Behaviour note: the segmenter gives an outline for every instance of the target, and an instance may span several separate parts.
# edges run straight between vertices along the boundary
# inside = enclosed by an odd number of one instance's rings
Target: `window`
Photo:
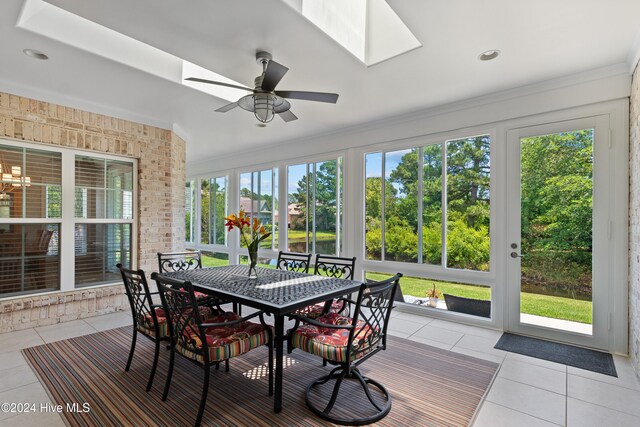
[[[365,156],[365,247],[367,259],[438,265],[451,268],[481,271],[489,271],[489,217],[490,139],[488,134],[396,151],[370,153]]]
[[[224,219],[227,214],[227,176],[205,179],[201,181],[201,244],[212,244],[227,245],[227,235],[224,224]]]
[[[287,170],[288,186],[288,202],[287,211],[288,235],[287,250],[294,252],[307,252],[338,255],[340,251],[341,234],[342,188],[341,181],[342,165],[341,158],[312,163],[306,163],[288,166]]]
[[[277,197],[278,191],[278,168],[264,170],[244,173],[240,174],[240,193],[239,202],[240,208],[252,217],[259,219],[265,227],[272,235],[260,243],[260,247],[276,250],[278,249],[278,201]]]
[[[185,241],[189,243],[193,243],[195,236],[194,234],[195,230],[195,216],[196,212],[195,207],[196,200],[195,199],[195,181],[187,181],[185,187]]]
[[[61,222],[61,207],[62,157],[60,153],[0,144],[0,297],[55,290],[60,288],[60,262],[59,237]]]
[[[81,155],[75,155],[75,281],[76,287],[80,287],[115,281],[119,280],[119,273],[115,267],[117,263],[131,265],[132,228],[133,220],[133,162],[128,162]]]

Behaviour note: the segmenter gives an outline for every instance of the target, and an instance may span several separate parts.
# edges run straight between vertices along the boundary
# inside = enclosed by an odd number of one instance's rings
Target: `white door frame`
[[[610,271],[613,267],[609,255],[615,245],[611,232],[611,208],[615,205],[611,189],[615,181],[613,164],[610,153],[610,122],[608,114],[589,117],[509,130],[507,134],[507,247],[508,251],[507,272],[507,330],[519,333],[606,350],[610,349],[609,331],[611,326],[610,321],[611,293],[609,285],[611,276]],[[512,251],[521,254],[520,169],[521,138],[594,128],[593,156],[593,258],[592,267],[593,335],[588,335],[524,323],[520,322],[520,296],[521,258],[513,258],[509,255]],[[511,244],[517,244],[516,250],[511,248]]]

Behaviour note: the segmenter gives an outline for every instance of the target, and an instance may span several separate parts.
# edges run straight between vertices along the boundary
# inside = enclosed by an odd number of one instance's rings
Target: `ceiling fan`
[[[330,103],[336,103],[339,95],[334,93],[276,90],[276,86],[289,69],[272,60],[272,54],[260,50],[256,55],[256,62],[264,68],[261,75],[255,78],[255,88],[253,89],[247,87],[215,81],[193,77],[186,78],[186,80],[223,86],[249,91],[251,94],[245,96],[234,102],[219,108],[214,111],[224,113],[238,106],[243,109],[254,113],[256,118],[263,124],[270,122],[277,113],[286,123],[298,119],[290,110],[291,105],[287,99],[297,99]]]

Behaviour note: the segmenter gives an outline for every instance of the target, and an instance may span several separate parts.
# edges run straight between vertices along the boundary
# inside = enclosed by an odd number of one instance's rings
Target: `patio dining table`
[[[301,308],[355,292],[359,289],[361,282],[350,280],[257,267],[258,278],[248,278],[248,267],[244,265],[231,265],[167,273],[161,275],[171,278],[190,281],[197,291],[221,297],[226,300],[264,311],[274,316],[274,341],[276,365],[275,369],[274,412],[279,413],[282,408],[283,365],[284,323],[285,316]]]

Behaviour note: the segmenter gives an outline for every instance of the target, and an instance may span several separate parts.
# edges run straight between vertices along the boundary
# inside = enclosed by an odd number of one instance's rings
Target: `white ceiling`
[[[222,115],[213,110],[229,102],[182,85],[178,79],[162,78],[15,26],[25,0],[1,0],[0,5],[0,90],[172,129],[187,140],[187,161],[191,164],[251,149],[321,134],[411,112],[586,71],[623,64],[630,70],[640,46],[640,0],[539,0],[530,2],[507,0],[386,0],[424,46],[369,68],[281,0],[254,0],[232,1],[192,0],[183,3],[173,0],[50,0],[46,2],[249,86],[261,71],[255,60],[255,50],[269,50],[276,61],[290,68],[277,89],[335,92],[341,95],[336,105],[292,100],[292,110],[300,119],[286,124],[277,118],[265,128],[259,128],[252,114],[238,108]],[[21,53],[27,47],[48,53],[49,61],[37,61]],[[495,61],[481,62],[476,56],[489,49],[498,49],[503,53]]]

